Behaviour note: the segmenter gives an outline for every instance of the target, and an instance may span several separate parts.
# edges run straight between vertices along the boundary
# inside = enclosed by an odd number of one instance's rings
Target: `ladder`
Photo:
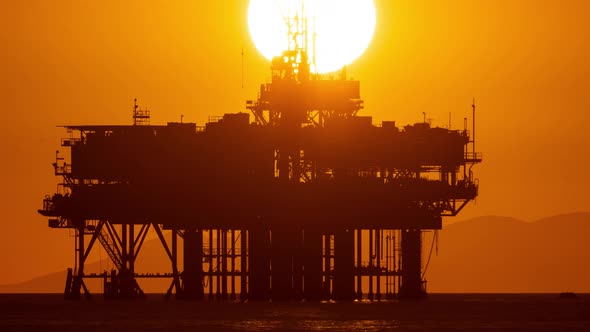
[[[98,239],[101,244],[107,253],[118,270],[122,270],[123,269],[123,265],[120,259],[113,249],[115,245],[116,244],[109,240],[108,234],[104,234],[104,229],[101,229],[100,233],[98,235]]]

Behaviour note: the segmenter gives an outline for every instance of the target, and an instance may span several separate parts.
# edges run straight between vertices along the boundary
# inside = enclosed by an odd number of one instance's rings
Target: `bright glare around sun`
[[[315,44],[315,61],[317,72],[324,73],[335,71],[352,62],[362,54],[368,46],[375,30],[376,18],[375,8],[373,0],[303,0],[303,6],[308,23],[309,56],[313,55],[313,45]],[[250,0],[248,15],[249,31],[258,50],[269,60],[274,56],[280,55],[288,47],[288,26],[285,19],[292,17],[301,12],[302,0]],[[314,36],[315,31],[315,42],[313,42]]]

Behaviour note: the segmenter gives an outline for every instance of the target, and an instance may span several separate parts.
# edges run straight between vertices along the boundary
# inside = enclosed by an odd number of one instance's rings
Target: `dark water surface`
[[[366,331],[390,330],[395,331],[590,331],[590,295],[584,294],[575,299],[560,299],[557,294],[432,294],[426,301],[404,302],[306,303],[302,302],[274,303],[202,302],[165,301],[161,295],[148,295],[147,299],[136,301],[105,301],[98,295],[91,301],[64,301],[61,295],[15,294],[0,294],[0,331],[160,331],[219,331],[232,330],[255,331],[277,330],[300,331],[347,331],[351,330]]]

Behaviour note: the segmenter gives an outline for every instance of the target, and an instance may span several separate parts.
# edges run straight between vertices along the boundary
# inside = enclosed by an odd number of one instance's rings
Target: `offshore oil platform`
[[[68,136],[60,144],[70,150],[70,158],[62,158],[56,151],[55,174],[63,179],[56,193],[45,198],[39,213],[49,218],[49,227],[75,230],[75,266],[68,271],[64,295],[69,300],[91,295],[85,280],[91,278],[103,279],[106,298],[138,298],[144,295],[139,278],[169,278],[170,285],[165,294],[184,299],[212,298],[250,300],[333,300],[421,298],[426,295],[422,258],[423,231],[442,229],[442,216],[456,216],[466,204],[477,196],[478,185],[471,168],[482,160],[468,129],[432,128],[427,121],[399,128],[393,120],[374,125],[371,117],[356,114],[363,109],[359,81],[347,79],[344,74],[338,79],[326,79],[313,73],[304,30],[306,23],[296,18],[290,20],[289,49],[271,61],[272,82],[261,85],[258,99],[246,102],[249,113],[226,114],[212,119],[202,127],[193,123],[171,122],[166,125],[150,125],[150,112],[133,105],[133,125],[66,125]],[[149,274],[135,273],[136,259],[150,230],[156,234],[170,262],[169,270]],[[116,269],[100,274],[85,273],[85,265],[97,240],[109,256]]]

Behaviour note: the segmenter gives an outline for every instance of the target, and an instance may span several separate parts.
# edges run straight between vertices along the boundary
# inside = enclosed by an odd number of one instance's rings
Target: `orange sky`
[[[47,229],[46,220],[35,213],[44,195],[54,191],[56,181],[50,164],[64,132],[54,127],[60,124],[129,123],[133,97],[152,110],[152,123],[176,122],[184,113],[184,120],[203,124],[209,115],[243,111],[244,100],[255,98],[258,84],[269,78],[268,63],[254,49],[247,31],[247,0],[201,1],[30,0],[0,3],[0,108],[2,115],[0,176],[4,187],[0,194],[0,207],[4,213],[0,235],[0,262],[6,267],[0,277],[0,283],[14,282],[49,271],[60,270],[73,261],[68,232]],[[441,2],[418,0],[376,0],[378,20],[375,36],[366,54],[348,68],[349,76],[360,80],[366,108],[362,115],[373,115],[376,121],[391,119],[403,124],[421,121],[424,110],[435,125],[445,126],[452,111],[454,128],[462,128],[464,116],[470,116],[471,97],[476,97],[478,106],[478,149],[484,152],[484,163],[475,168],[481,187],[477,205],[470,205],[459,218],[493,214],[533,219],[564,212],[589,210],[586,189],[590,184],[590,173],[585,169],[590,159],[590,99],[590,2],[583,0],[527,0],[452,0]],[[241,49],[245,51],[246,86],[241,89]]]

